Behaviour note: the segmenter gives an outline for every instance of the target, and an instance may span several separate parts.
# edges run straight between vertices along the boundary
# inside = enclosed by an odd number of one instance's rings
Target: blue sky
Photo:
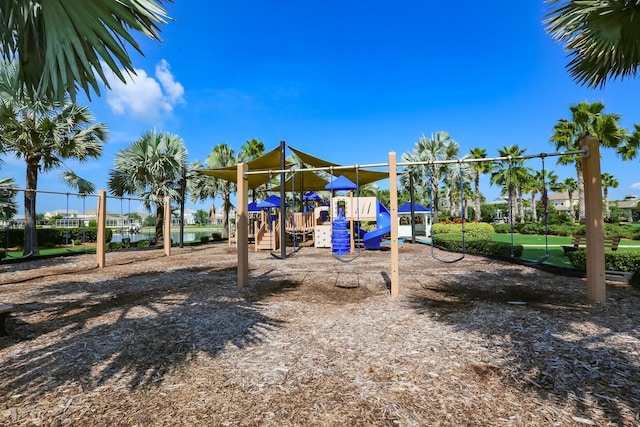
[[[547,6],[541,1],[485,1],[432,2],[409,0],[394,3],[385,1],[265,2],[242,0],[231,2],[191,2],[178,0],[167,8],[175,20],[162,27],[162,43],[140,39],[145,56],[131,52],[138,75],[126,86],[118,84],[90,102],[81,96],[80,103],[88,105],[98,120],[107,124],[111,134],[102,159],[88,164],[68,164],[79,174],[104,189],[115,153],[137,139],[144,132],[154,128],[181,135],[189,151],[189,161],[205,159],[215,145],[225,142],[237,152],[248,139],[259,138],[269,151],[282,140],[299,149],[334,162],[348,165],[386,162],[390,151],[400,154],[411,150],[420,136],[446,130],[460,146],[462,155],[476,147],[485,148],[490,156],[498,156],[498,148],[516,143],[530,154],[556,151],[548,141],[557,119],[570,117],[569,105],[584,101],[604,101],[607,112],[621,114],[624,128],[640,122],[640,78],[613,82],[600,91],[579,86],[568,76],[566,52],[544,32],[542,23]],[[621,184],[609,193],[613,200],[630,193],[640,195],[640,178],[635,173],[639,160],[624,163],[610,151],[603,150],[602,171],[612,173]],[[7,158],[0,174],[13,176],[23,185],[24,165]],[[53,173],[40,179],[41,190],[68,191]],[[546,163],[562,178],[576,175],[572,168],[556,167],[553,159]],[[489,200],[498,196],[499,189],[490,187],[486,178],[482,189]],[[530,167],[541,167],[532,160]]]

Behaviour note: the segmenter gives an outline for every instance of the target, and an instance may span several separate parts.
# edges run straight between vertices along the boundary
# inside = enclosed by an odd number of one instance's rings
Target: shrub
[[[209,241],[209,237],[207,236],[201,236],[200,238],[200,242],[203,243],[208,243]]]
[[[487,239],[473,239],[469,240],[465,239],[464,246],[461,238],[459,234],[442,234],[433,236],[434,245],[450,250],[460,252],[464,251],[472,253],[507,258],[511,257],[511,244],[504,242],[494,242]],[[514,245],[513,249],[514,253],[514,257],[520,258],[525,248],[521,245]]]
[[[465,240],[472,240],[476,239],[487,240],[491,239],[495,231],[493,225],[486,223],[478,223],[470,222],[464,224]],[[457,235],[459,239],[461,238],[462,224],[458,224],[450,223],[446,224],[442,223],[438,223],[432,225],[432,235],[448,234]]]
[[[219,232],[213,232],[212,234],[212,238],[215,242],[216,241],[222,240],[222,234]]]
[[[634,274],[631,282],[634,287],[640,287],[640,251],[635,252],[605,252],[605,269],[609,270],[627,272],[633,272]],[[577,251],[571,252],[567,255],[573,267],[580,270],[586,270],[586,250],[579,250]]]

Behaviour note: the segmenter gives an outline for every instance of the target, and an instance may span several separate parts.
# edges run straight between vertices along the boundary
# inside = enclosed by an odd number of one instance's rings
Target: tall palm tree
[[[609,188],[617,188],[619,184],[618,180],[612,175],[608,173],[603,173],[601,176],[601,181],[602,185],[604,206],[605,213],[605,217],[608,218],[610,217],[610,208],[609,203],[608,192]]]
[[[0,220],[5,221],[11,220],[18,212],[18,207],[16,201],[17,187],[15,181],[9,177],[0,178]]]
[[[263,155],[265,150],[264,143],[255,138],[251,139],[252,140],[247,140],[245,144],[241,146],[241,151],[238,153],[237,158],[238,162],[247,162],[251,160],[255,159]],[[255,188],[251,190],[252,201],[255,202],[258,194],[264,193],[266,188],[263,185],[263,188]]]
[[[627,136],[626,131],[618,126],[620,116],[616,114],[604,113],[605,105],[601,102],[588,103],[582,102],[570,107],[571,119],[560,119],[555,125],[550,141],[555,144],[556,150],[576,151],[581,149],[580,141],[584,136],[589,135],[596,137],[600,140],[602,146],[619,149]],[[570,154],[558,157],[558,164],[566,165],[573,164],[575,168],[578,185],[578,214],[580,219],[585,218],[584,191],[584,179],[581,159],[578,155]]]
[[[99,0],[71,2],[67,0],[12,0],[0,2],[0,53],[5,60],[17,59],[19,64],[19,79],[24,84],[22,88],[33,98],[47,98],[62,101],[67,93],[75,102],[76,90],[81,87],[88,97],[90,88],[100,95],[99,82],[96,74],[108,86],[103,67],[110,69],[124,83],[126,73],[136,73],[126,49],[127,45],[142,53],[140,46],[130,31],[135,31],[154,40],[160,40],[160,25],[170,19],[161,4],[168,2],[161,0]]]
[[[17,158],[22,158],[26,165],[26,179],[24,197],[25,219],[24,242],[24,255],[39,255],[36,230],[36,193],[39,173],[52,171],[63,166],[66,160],[76,160],[83,162],[101,157],[103,145],[107,139],[107,126],[102,123],[94,123],[94,118],[88,108],[71,103],[63,103],[20,95],[23,86],[17,76],[17,69],[14,64],[5,63],[0,65],[0,138],[4,153],[11,153]]]
[[[177,135],[166,132],[159,134],[154,130],[143,133],[139,139],[126,148],[116,153],[114,160],[114,168],[109,171],[108,187],[111,194],[119,197],[130,195],[143,199],[145,208],[150,212],[154,204],[156,209],[155,228],[156,245],[162,245],[165,238],[171,238],[163,234],[164,220],[164,199],[168,196],[174,200],[181,201],[180,181],[186,168],[187,151],[183,140]]]
[[[575,212],[573,200],[573,194],[577,191],[579,187],[578,183],[575,178],[568,177],[562,181],[557,183],[555,189],[561,192],[567,192],[569,202],[568,213],[572,221],[576,220],[575,219]]]
[[[580,84],[584,84],[592,88],[604,86],[608,79],[623,78],[636,75],[640,61],[640,51],[637,47],[640,42],[640,3],[636,1],[583,0],[579,1],[559,0],[545,0],[553,6],[544,22],[548,33],[556,40],[564,44],[565,50],[569,52],[570,61],[568,67],[571,75]]]
[[[524,166],[523,160],[518,157],[523,155],[526,150],[521,148],[516,144],[509,146],[504,146],[499,150],[499,156],[509,158],[501,162],[491,175],[490,183],[505,186],[509,204],[509,219],[510,223],[514,223],[517,217],[524,223],[524,190],[525,184],[529,178],[531,169]]]
[[[259,157],[263,155],[265,150],[264,143],[255,138],[251,139],[252,140],[247,140],[245,144],[241,146],[241,151],[238,155],[238,161],[245,162]]]
[[[479,161],[471,164],[474,172],[474,200],[473,205],[474,217],[476,221],[479,221],[481,217],[481,204],[482,194],[480,190],[480,179],[482,174],[489,174],[492,170],[492,164],[489,162]],[[486,149],[478,148],[473,148],[468,155],[472,159],[484,159],[487,155]]]
[[[527,183],[526,188],[531,197],[532,221],[537,222],[538,221],[536,196],[540,191],[543,210],[543,214],[547,214],[548,194],[548,189],[552,188],[556,188],[556,184],[558,177],[551,169],[537,170],[531,177],[531,178]]]
[[[438,221],[440,205],[439,191],[439,185],[444,177],[449,165],[436,162],[447,160],[451,160],[457,158],[459,154],[459,144],[451,138],[451,135],[444,131],[440,131],[428,139],[423,135],[416,143],[412,152],[407,152],[402,155],[403,162],[427,162],[414,167],[417,176],[426,182],[430,190],[434,222]]]
[[[216,181],[216,186],[222,199],[222,204],[223,214],[222,221],[223,225],[222,234],[222,238],[227,238],[229,235],[229,214],[233,206],[231,202],[231,196],[236,190],[236,186],[233,182],[224,180],[218,178],[214,178]],[[234,156],[234,151],[225,143],[216,145],[207,158],[205,164],[211,169],[236,165],[236,160]]]

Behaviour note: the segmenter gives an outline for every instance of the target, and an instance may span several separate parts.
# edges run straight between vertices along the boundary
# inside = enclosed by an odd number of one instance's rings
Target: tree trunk
[[[534,223],[538,221],[536,205],[536,194],[537,193],[533,192],[531,194],[531,200],[532,218],[532,222],[534,222]]]
[[[608,197],[608,189],[605,187],[603,187],[604,199],[604,204],[605,218],[609,218],[610,216],[610,209]]]
[[[584,176],[582,166],[582,162],[577,160],[576,167],[578,183],[578,198],[579,196],[578,205],[578,219],[581,221],[585,220],[586,216],[585,196],[584,191]]]
[[[24,236],[23,256],[39,255],[36,221],[36,193],[38,177],[38,167],[39,161],[35,162],[27,162],[26,189],[24,196],[25,221]]]
[[[476,172],[475,181],[475,194],[473,207],[474,213],[474,220],[479,222],[481,219],[481,203],[480,180],[480,174]]]
[[[223,193],[223,204],[222,227],[222,238],[224,239],[229,237],[229,215],[231,206],[230,199],[230,193]]]
[[[156,204],[156,211],[155,230],[155,234],[156,246],[160,247],[164,246],[164,205],[160,200]],[[168,235],[167,238],[171,238]]]

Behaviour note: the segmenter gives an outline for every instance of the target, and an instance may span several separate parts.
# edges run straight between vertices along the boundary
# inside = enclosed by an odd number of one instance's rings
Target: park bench
[[[8,335],[8,332],[6,328],[6,321],[9,316],[11,311],[13,308],[13,306],[4,304],[0,304],[0,336],[4,336]]]
[[[586,235],[573,235],[572,245],[564,245],[562,246],[565,257],[569,253],[581,249],[585,249],[586,245]],[[619,245],[620,241],[620,237],[604,237],[604,246],[612,251],[616,251]]]

